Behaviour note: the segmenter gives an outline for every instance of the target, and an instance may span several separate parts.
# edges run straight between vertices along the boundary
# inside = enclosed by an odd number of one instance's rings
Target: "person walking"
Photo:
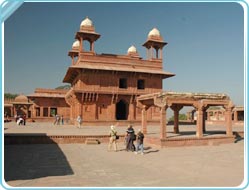
[[[59,125],[60,116],[57,114],[56,113],[55,118],[54,125]]]
[[[133,151],[131,152],[135,151],[134,139],[135,141],[136,139],[136,137],[135,132],[132,126],[133,125],[128,125],[128,128],[126,132],[127,132],[126,147],[126,151]]]
[[[137,141],[135,154],[139,154],[138,153],[140,149],[142,156],[144,153],[144,148],[143,143],[144,139],[144,135],[141,130],[142,129],[139,129],[137,135]]]
[[[76,119],[78,123],[78,128],[81,128],[82,119],[80,115],[78,115],[77,119]]]
[[[111,151],[113,145],[114,147],[114,151],[117,152],[117,132],[114,125],[111,125],[111,129],[109,134],[110,136],[108,148],[108,151]]]

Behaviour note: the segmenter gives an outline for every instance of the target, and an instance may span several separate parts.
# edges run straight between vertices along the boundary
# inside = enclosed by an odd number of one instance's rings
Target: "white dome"
[[[136,53],[137,51],[135,47],[135,46],[132,45],[128,50],[127,52],[129,53],[133,52]]]
[[[77,40],[73,43],[72,48],[78,48],[80,45],[79,40]]]
[[[82,21],[80,26],[89,26],[87,27],[92,26],[93,26],[93,22],[87,17]]]
[[[156,28],[154,28],[149,32],[148,37],[151,36],[156,36],[160,37],[160,33],[158,29]]]

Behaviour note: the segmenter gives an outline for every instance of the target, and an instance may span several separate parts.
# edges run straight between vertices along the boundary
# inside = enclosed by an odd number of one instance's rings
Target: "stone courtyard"
[[[243,182],[244,174],[244,140],[240,139],[234,143],[215,146],[200,146],[160,148],[149,144],[145,144],[145,155],[136,155],[132,152],[126,152],[124,149],[124,143],[121,139],[118,143],[119,152],[108,152],[106,143],[92,145],[82,144],[42,144],[4,145],[4,175],[7,184],[14,187],[234,187],[238,186]],[[56,126],[39,123],[31,123],[26,126],[16,126],[15,123],[5,123],[5,133],[31,133],[63,134],[67,133],[72,134],[90,134],[88,133],[101,134],[108,133],[109,126],[101,126],[95,127],[85,126],[80,129],[73,126]],[[117,128],[120,134],[124,131],[126,126]],[[180,126],[180,130],[189,127],[190,130],[192,126]],[[158,133],[155,129],[153,134]],[[139,125],[134,128],[138,129]]]

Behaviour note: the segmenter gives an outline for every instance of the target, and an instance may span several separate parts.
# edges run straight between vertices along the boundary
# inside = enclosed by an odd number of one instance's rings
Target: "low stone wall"
[[[86,143],[86,140],[89,139],[95,139],[99,141],[101,143],[108,143],[110,137],[107,135],[96,135],[92,136],[88,135],[82,136],[84,135],[50,135],[48,136],[44,134],[5,134],[4,137],[4,141],[5,145],[20,144],[82,144]],[[124,140],[124,136],[120,136],[120,137],[119,141],[123,142]]]
[[[100,143],[108,143],[110,137],[107,135],[57,135],[35,134],[4,134],[4,145],[23,144],[84,144],[88,141],[96,140]],[[236,141],[243,140],[244,136],[244,132],[234,132],[234,135],[230,137],[223,136],[198,138],[194,137],[188,138],[184,137],[174,138],[170,138],[162,139],[154,137],[145,137],[145,145],[151,145],[163,148],[168,147],[196,146],[211,145],[216,145],[228,143],[235,143]],[[117,143],[124,143],[124,135],[121,135]]]

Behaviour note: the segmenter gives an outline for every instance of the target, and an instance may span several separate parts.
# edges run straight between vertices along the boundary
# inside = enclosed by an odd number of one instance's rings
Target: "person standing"
[[[114,125],[111,125],[111,129],[109,134],[110,134],[109,144],[108,147],[108,151],[111,151],[113,144],[114,146],[114,151],[117,152],[117,132]]]
[[[23,124],[25,127],[26,123],[26,115],[24,114],[22,118],[23,118]]]
[[[80,115],[78,115],[77,119],[76,119],[78,123],[78,128],[81,128],[82,119]]]
[[[64,119],[62,114],[61,119],[61,124],[64,125]]]
[[[129,125],[127,131],[126,130],[127,134],[127,137],[126,144],[127,142],[126,147],[126,151],[135,151],[135,148],[134,143],[133,143],[136,138],[135,132],[132,126],[133,125]]]
[[[58,114],[56,114],[55,117],[54,125],[59,125],[59,120],[60,118]]]
[[[135,154],[139,154],[138,153],[140,149],[141,151],[142,156],[144,153],[143,140],[144,142],[144,135],[141,130],[142,129],[139,129],[137,135],[137,139],[136,150]]]

